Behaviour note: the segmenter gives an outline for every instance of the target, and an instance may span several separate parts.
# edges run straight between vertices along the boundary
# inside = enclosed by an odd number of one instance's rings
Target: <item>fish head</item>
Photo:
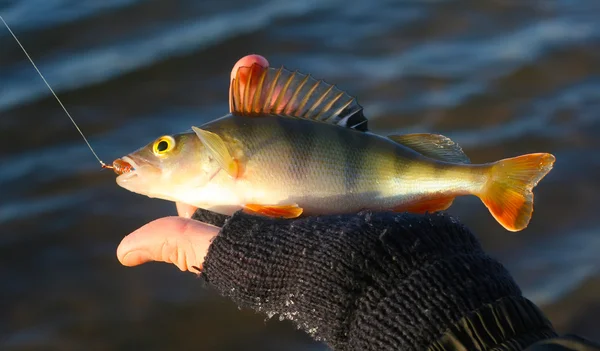
[[[173,201],[184,201],[191,192],[206,185],[210,180],[220,169],[219,165],[215,162],[206,148],[194,133],[183,133],[174,135],[165,135],[160,137],[141,148],[113,162],[113,167],[118,176],[116,180],[118,185],[132,192],[152,197]]]

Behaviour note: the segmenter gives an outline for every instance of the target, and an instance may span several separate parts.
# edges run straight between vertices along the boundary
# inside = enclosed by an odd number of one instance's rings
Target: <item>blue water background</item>
[[[432,132],[445,134],[459,143],[474,162],[486,162],[531,152],[553,152],[557,158],[555,169],[536,188],[535,213],[528,230],[511,234],[499,226],[475,197],[459,198],[450,210],[477,234],[487,251],[506,265],[529,298],[541,306],[560,332],[574,332],[594,338],[600,334],[600,225],[598,221],[600,189],[600,3],[595,0],[354,1],[322,0],[291,1],[37,0],[0,0],[0,13],[9,22],[104,161],[120,157],[162,134],[181,131],[225,114],[228,108],[227,95],[229,72],[237,59],[251,52],[265,55],[273,66],[285,65],[337,84],[358,98],[376,133]],[[323,348],[287,323],[242,310],[202,286],[194,276],[165,265],[150,264],[137,268],[121,267],[114,253],[122,237],[150,220],[175,213],[172,204],[129,193],[115,184],[113,174],[102,171],[73,126],[6,30],[0,27],[0,297],[0,348],[4,350],[49,349],[74,350],[140,349],[275,350],[319,350]]]

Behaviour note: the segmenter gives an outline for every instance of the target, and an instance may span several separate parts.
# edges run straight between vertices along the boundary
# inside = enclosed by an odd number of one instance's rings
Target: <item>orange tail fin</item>
[[[547,153],[535,153],[502,160],[493,164],[488,182],[480,197],[495,219],[505,228],[510,231],[519,231],[527,227],[532,216],[534,196],[532,190],[551,170],[555,161],[555,157]]]

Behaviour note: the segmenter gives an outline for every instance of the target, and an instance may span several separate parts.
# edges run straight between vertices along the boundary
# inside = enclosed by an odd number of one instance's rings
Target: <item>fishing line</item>
[[[25,54],[37,72],[51,92],[62,108],[74,125],[95,157],[103,168],[111,168],[111,166],[107,166],[98,156],[79,127],[70,114],[57,95],[47,81],[30,56],[24,47],[0,14],[0,19],[4,24],[12,36]]]

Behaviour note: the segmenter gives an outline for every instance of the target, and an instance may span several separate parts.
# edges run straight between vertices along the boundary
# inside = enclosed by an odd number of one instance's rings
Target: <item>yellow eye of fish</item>
[[[154,154],[158,156],[162,156],[173,149],[175,145],[175,141],[172,137],[168,136],[163,136],[158,139],[154,142],[153,149]]]

